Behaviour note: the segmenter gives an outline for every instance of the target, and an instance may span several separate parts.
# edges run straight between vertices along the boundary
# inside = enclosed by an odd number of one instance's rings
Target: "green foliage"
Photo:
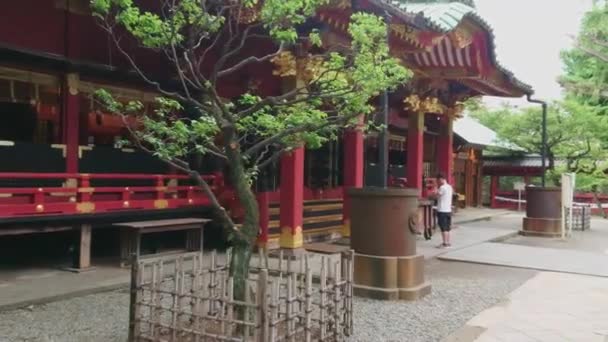
[[[583,18],[576,46],[571,49],[562,52],[561,56],[564,64],[564,73],[560,79],[560,83],[565,87],[567,98],[594,107],[598,114],[604,115],[608,114],[608,57],[608,21],[608,9],[604,3],[598,3]]]
[[[602,173],[606,170],[608,158],[608,151],[606,144],[608,136],[608,117],[596,115],[592,107],[570,100],[549,105],[547,116],[547,141],[549,164],[548,178],[557,184],[563,172],[577,172],[577,187],[582,190],[589,189],[593,185],[603,184],[606,180],[606,176]],[[542,117],[540,109],[536,106],[519,109],[507,106],[492,110],[480,105],[477,109],[471,111],[471,115],[488,127],[496,131],[500,139],[510,142],[524,149],[526,153],[541,154],[541,125]]]
[[[359,117],[374,113],[373,100],[385,90],[391,90],[408,81],[412,73],[401,65],[399,60],[390,56],[387,41],[387,27],[381,18],[370,14],[359,13],[352,15],[348,30],[351,43],[337,48],[324,46],[319,29],[311,19],[320,6],[327,4],[327,0],[253,0],[209,2],[204,0],[183,0],[165,4],[162,13],[145,12],[129,0],[91,0],[91,7],[103,28],[112,35],[120,50],[143,80],[163,94],[156,99],[155,111],[139,117],[143,127],[133,133],[134,143],[184,171],[194,174],[186,162],[191,154],[213,155],[222,159],[229,165],[226,174],[245,213],[242,228],[237,229],[228,213],[208,189],[207,193],[240,254],[245,252],[254,243],[259,222],[257,204],[251,189],[252,183],[262,168],[273,164],[282,153],[303,145],[309,148],[318,148],[328,141],[337,138],[341,130],[359,123]],[[239,78],[256,77],[251,71],[257,66],[281,58],[292,72],[295,68],[294,55],[302,55],[310,57],[301,76],[287,73],[288,80],[274,80],[294,85],[282,94],[262,97],[255,89],[247,89],[229,99],[221,97],[222,83],[231,75],[230,83]],[[125,31],[138,41],[140,46],[166,56],[168,70],[178,81],[178,89],[174,86],[165,88],[164,80],[154,80],[138,67],[125,48],[121,49],[115,30]],[[113,113],[128,115],[143,110],[142,103],[119,104],[107,91],[97,91],[97,98]],[[255,45],[254,39],[277,49],[272,51],[246,47],[247,43]],[[256,19],[246,27],[241,20],[251,10],[255,11]],[[240,273],[241,280],[234,283],[244,284],[242,263],[230,269]],[[310,51],[300,51],[304,46],[314,46]],[[249,254],[240,255],[247,260]],[[204,180],[199,180],[205,190]]]

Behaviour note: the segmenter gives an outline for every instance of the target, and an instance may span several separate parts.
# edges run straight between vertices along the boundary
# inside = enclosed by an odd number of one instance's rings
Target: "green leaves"
[[[412,73],[401,65],[400,61],[390,55],[387,40],[387,27],[382,19],[372,14],[358,13],[352,15],[348,31],[351,43],[337,48],[323,46],[320,30],[327,29],[317,25],[312,19],[319,8],[328,4],[328,0],[249,0],[212,4],[202,0],[184,0],[166,4],[162,12],[148,12],[136,6],[132,0],[91,0],[91,8],[96,16],[106,22],[107,27],[121,26],[144,47],[156,51],[164,51],[169,58],[170,69],[181,71],[184,83],[192,86],[177,93],[165,92],[170,97],[157,97],[154,110],[141,117],[141,129],[135,133],[137,141],[163,159],[184,158],[192,153],[217,155],[224,158],[237,154],[246,167],[242,175],[250,181],[258,174],[260,164],[265,158],[259,151],[285,151],[304,144],[309,148],[319,148],[329,140],[337,139],[341,130],[359,124],[360,117],[374,112],[373,100],[385,90],[392,90],[411,79]],[[209,68],[195,70],[196,60],[214,41],[218,44],[210,51],[209,56],[224,51],[223,56],[231,56],[227,65],[235,66],[254,57],[260,59],[264,52],[255,51],[246,44],[240,45],[245,25],[239,20],[250,14],[249,10],[256,11],[254,16],[261,27],[251,31],[257,39],[293,51],[293,44],[308,41],[314,48],[297,56],[294,88],[292,96],[261,96],[248,89],[229,99],[219,98],[221,90],[216,79],[205,74]],[[110,93],[101,90],[98,95],[109,111],[123,115],[142,112],[145,106],[135,101],[124,104],[114,100]],[[199,42],[199,47],[184,53],[184,47],[193,42]],[[246,146],[263,144],[256,152],[246,153]],[[253,64],[238,71],[249,78],[250,70]],[[304,61],[301,55],[308,55],[309,61]]]
[[[145,47],[156,49],[179,44],[185,39],[185,28],[199,31],[203,36],[218,32],[224,23],[225,18],[203,10],[205,0],[181,0],[166,13],[172,13],[166,17],[161,17],[159,14],[140,10],[131,0],[91,0],[91,8],[95,16],[107,20],[111,17],[116,23],[121,25]]]
[[[561,57],[564,64],[564,74],[560,79],[560,83],[564,86],[566,97],[573,100],[596,107],[599,114],[608,116],[608,10],[605,4],[598,4],[584,16],[575,47],[562,52]]]
[[[319,7],[328,3],[328,0],[264,0],[262,6],[260,13],[260,19],[268,31],[270,36],[278,42],[293,44],[298,39],[297,26],[302,24],[315,13]]]
[[[551,171],[551,179],[559,179],[562,172],[577,172],[577,188],[586,189],[592,184],[598,184],[607,180],[604,172],[608,158],[608,150],[605,145],[608,137],[608,117],[597,115],[592,106],[585,105],[573,100],[568,100],[549,105],[547,116],[548,158],[555,160],[555,169]],[[509,142],[523,148],[527,153],[540,154],[541,146],[541,124],[542,116],[539,107],[531,107],[520,109],[505,107],[495,110],[491,110],[479,105],[472,113],[481,123],[495,130],[502,141]],[[584,175],[585,182],[579,184],[579,175]],[[502,154],[509,153],[502,150]],[[592,182],[590,180],[600,177]]]

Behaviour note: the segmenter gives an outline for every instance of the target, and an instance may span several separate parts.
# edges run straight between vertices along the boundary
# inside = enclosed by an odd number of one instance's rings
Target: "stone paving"
[[[449,252],[440,256],[441,260],[468,262],[493,265],[533,269],[547,271],[563,272],[570,273],[608,277],[608,255],[574,250],[568,250],[549,248],[525,246],[511,244],[497,243],[483,243],[463,249]]]
[[[445,260],[528,268],[540,270],[600,276],[608,277],[608,220],[594,218],[592,222],[592,229],[584,231],[574,231],[571,237],[564,240],[560,238],[532,237],[516,236],[505,240],[501,243],[492,243],[486,242],[467,247],[459,250],[452,250],[438,257]]]
[[[505,301],[477,315],[458,331],[442,341],[445,342],[498,342],[502,341],[515,342],[608,342],[608,279],[604,278],[559,273],[541,272],[509,295]]]
[[[426,259],[436,257],[440,255],[488,241],[500,241],[511,238],[517,235],[518,226],[517,224],[521,225],[522,215],[515,213],[506,214],[502,213],[499,217],[496,217],[491,220],[480,220],[475,222],[465,223],[460,223],[455,220],[456,227],[452,231],[452,248],[448,249],[439,249],[435,247],[441,243],[441,235],[438,229],[433,235],[432,239],[427,241],[420,237],[416,247],[419,254],[423,254]]]

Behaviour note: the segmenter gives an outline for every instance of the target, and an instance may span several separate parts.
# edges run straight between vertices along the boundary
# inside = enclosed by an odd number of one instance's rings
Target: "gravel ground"
[[[440,341],[455,331],[480,312],[500,302],[510,293],[534,275],[535,271],[502,267],[440,261],[434,259],[426,263],[426,275],[432,285],[432,294],[418,301],[412,302],[390,302],[361,299],[355,299],[355,334],[351,341],[356,342],[395,342],[399,341],[416,342],[431,342]]]
[[[433,286],[432,294],[417,302],[393,302],[377,301],[355,298],[355,335],[350,341],[357,342],[387,342],[391,341],[424,342],[439,341],[456,330],[478,313],[502,300],[509,293],[535,274],[535,271],[471,264],[444,262],[437,260],[427,261],[426,274]],[[34,341],[49,342],[122,342],[126,340],[128,317],[128,303],[129,297],[127,291],[116,291],[81,297],[29,308],[0,313],[0,342]]]

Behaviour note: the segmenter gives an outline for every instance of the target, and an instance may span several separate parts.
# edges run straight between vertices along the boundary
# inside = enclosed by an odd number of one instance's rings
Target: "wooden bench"
[[[116,223],[112,225],[121,229],[121,266],[129,265],[133,254],[139,259],[141,254],[141,243],[142,235],[151,233],[177,231],[187,231],[185,247],[186,251],[202,251],[203,247],[203,232],[204,226],[211,220],[198,218],[185,218],[181,219],[174,219],[147,221]]]

